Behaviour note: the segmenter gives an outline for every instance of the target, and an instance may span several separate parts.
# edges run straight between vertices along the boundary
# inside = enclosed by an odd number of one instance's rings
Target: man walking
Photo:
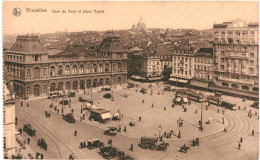
[[[131,144],[130,150],[133,152],[133,144]]]
[[[241,144],[239,142],[238,146],[239,151],[240,150]]]
[[[77,131],[75,129],[74,134],[74,136],[77,136]]]

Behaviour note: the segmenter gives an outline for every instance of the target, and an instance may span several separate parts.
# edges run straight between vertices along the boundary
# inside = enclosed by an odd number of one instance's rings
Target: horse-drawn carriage
[[[187,147],[184,143],[184,145],[180,147],[180,152],[184,152],[187,153],[187,150],[191,149],[189,148],[191,147]]]
[[[73,114],[71,113],[70,113],[66,114],[67,115],[62,114],[63,119],[68,122],[71,123],[75,123],[75,119]]]
[[[115,127],[109,127],[104,133],[105,135],[114,136],[117,134],[117,128]]]
[[[91,150],[92,149],[99,148],[104,146],[104,143],[102,142],[98,139],[90,139],[92,140],[88,140],[87,143],[87,148]]]
[[[163,140],[163,142],[159,142],[157,137],[141,137],[141,142],[140,140],[139,147],[141,147],[143,149],[147,149],[161,151],[159,150],[164,151],[168,150],[167,149],[167,146],[169,146],[169,144],[164,142]]]
[[[199,138],[197,138],[194,140],[193,138],[192,142],[192,146],[197,146],[195,145],[199,146]]]

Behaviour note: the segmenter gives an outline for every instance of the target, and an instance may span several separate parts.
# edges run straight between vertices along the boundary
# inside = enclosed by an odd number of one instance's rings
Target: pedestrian
[[[153,104],[152,102],[152,109],[154,105]]]
[[[86,146],[86,142],[84,140],[83,145],[84,149]]]
[[[85,114],[83,114],[83,120],[85,120]]]
[[[184,105],[182,105],[182,106],[184,110]]]
[[[35,159],[38,159],[39,153],[37,151],[36,154]]]
[[[257,112],[255,110],[255,116],[257,116]]]
[[[133,144],[131,144],[130,150],[133,152]]]
[[[165,130],[164,135],[164,137],[166,137],[166,133],[167,134]]]
[[[77,131],[75,129],[74,134],[74,136],[77,136]]]
[[[197,113],[197,108],[195,111],[196,115]]]
[[[246,107],[244,107],[244,110],[246,110]]]
[[[142,102],[144,103],[144,98]]]
[[[62,111],[62,115],[64,111],[63,107],[61,111]]]
[[[69,103],[69,108],[71,108],[71,105]]]
[[[29,107],[29,103],[27,103],[27,107]]]
[[[165,112],[166,110],[166,105],[164,108]]]
[[[71,99],[69,99],[69,103],[71,103]]]
[[[178,138],[181,138],[181,134],[179,129]]]
[[[44,157],[42,152],[41,155],[41,159],[45,158]]]
[[[126,125],[124,128],[124,132],[126,132]]]
[[[252,130],[252,136],[254,136],[254,130]]]
[[[240,150],[241,144],[239,142],[238,146],[239,151]]]
[[[218,108],[218,112],[219,114],[219,110]]]
[[[83,144],[84,143],[80,142],[80,149],[83,148]]]
[[[27,138],[27,142],[29,146],[30,140],[30,138]]]
[[[57,113],[59,114],[59,109],[57,109]]]
[[[141,115],[139,118],[139,121],[141,121]]]
[[[174,108],[174,104],[172,102],[172,108]]]
[[[126,97],[127,99],[127,95],[126,93]]]
[[[81,109],[80,113],[82,113],[84,111]]]
[[[19,131],[21,135],[22,133],[22,129],[20,127]]]
[[[21,102],[21,107],[23,107],[23,102]]]
[[[241,144],[243,142],[243,138],[241,136],[240,140]]]
[[[80,121],[82,122],[82,117],[80,117]]]
[[[119,114],[119,109],[118,112]]]
[[[208,110],[208,105],[206,105],[206,110]]]
[[[72,109],[71,109],[71,110],[72,115],[74,110]]]

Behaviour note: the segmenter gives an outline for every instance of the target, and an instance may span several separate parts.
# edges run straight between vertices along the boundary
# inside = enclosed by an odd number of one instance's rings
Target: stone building
[[[15,96],[12,87],[11,83],[9,80],[9,78],[7,73],[4,69],[4,83],[3,89],[4,93],[4,97],[3,118],[3,148],[4,158],[7,159],[11,159],[12,157],[12,155],[16,155],[16,147],[17,149],[15,136],[17,133],[17,132],[15,128]]]
[[[259,71],[258,52],[259,54],[258,41],[259,27],[258,23],[247,23],[240,20],[240,21],[225,22],[221,24],[213,24],[214,40],[214,76],[213,80],[218,87],[212,88],[213,89],[225,92],[229,92],[235,95],[242,95],[248,97],[253,97],[257,98],[259,87],[258,80],[259,82]]]
[[[194,50],[174,50],[172,54],[172,73],[169,80],[172,83],[176,85],[185,86],[189,86],[187,85],[191,82],[190,81],[194,76],[194,63],[193,58]]]
[[[208,85],[210,81],[211,83],[213,79],[213,48],[201,48],[195,52],[193,56],[194,65],[193,70],[194,68],[194,75],[193,79],[190,84],[192,86],[201,88],[206,89],[208,89]]]
[[[119,38],[117,37],[109,37],[105,38],[97,49],[91,54],[78,54],[83,56],[75,56],[69,57],[60,55],[58,56],[50,56],[41,43],[38,36],[32,36],[29,35],[25,36],[18,36],[13,46],[4,53],[4,62],[9,74],[11,77],[13,82],[13,86],[16,93],[21,96],[26,95],[29,97],[42,96],[48,95],[48,92],[59,90],[76,90],[81,91],[93,87],[97,87],[107,85],[111,85],[111,78],[114,85],[122,85],[123,83],[127,83],[127,51],[123,46]]]

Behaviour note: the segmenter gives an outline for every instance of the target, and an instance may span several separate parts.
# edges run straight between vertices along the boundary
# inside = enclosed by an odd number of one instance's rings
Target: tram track
[[[33,121],[28,122],[20,113],[16,113],[21,116],[19,116],[19,121],[26,122],[23,124],[29,124]],[[40,133],[36,131],[36,133],[34,137],[33,136],[34,140],[35,138],[36,144],[38,139],[43,137]],[[59,158],[57,157],[56,156],[50,149],[49,149],[44,152],[48,152],[51,153],[55,158]],[[57,144],[53,143],[55,144],[58,150],[60,149],[58,148]],[[44,132],[43,134],[49,138]],[[60,159],[61,159],[60,151],[59,151]],[[42,131],[37,125],[35,126],[40,129]],[[39,135],[41,136],[36,136]]]
[[[67,145],[58,138],[55,133],[57,132],[53,131],[52,133],[49,129],[47,129],[43,123],[39,122],[40,121],[36,119],[32,114],[27,111],[22,110],[17,108],[18,110],[27,114],[34,120],[40,124],[45,130],[45,131],[49,132],[52,136],[53,137],[57,140],[66,148],[67,148],[74,157],[76,159],[78,159],[74,152],[67,146],[69,145]],[[47,134],[41,129],[39,129],[43,132],[44,132],[48,138],[54,140],[49,136],[47,136]],[[53,141],[56,145],[57,147],[58,149],[58,147],[57,143]],[[59,153],[60,157],[61,157],[60,151]],[[31,122],[33,122],[32,120]]]

